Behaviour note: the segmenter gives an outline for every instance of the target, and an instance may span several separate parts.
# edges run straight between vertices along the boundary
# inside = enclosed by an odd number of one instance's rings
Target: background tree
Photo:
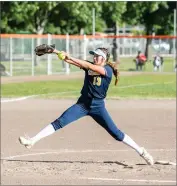
[[[173,35],[174,29],[174,11],[175,7],[177,10],[177,3],[175,2],[167,2],[168,8],[169,9],[165,10],[162,8],[161,8],[157,11],[162,15],[160,19],[159,20],[159,24],[164,26],[157,27],[156,30],[156,35]],[[169,54],[173,53],[172,52],[173,45],[173,41],[174,40],[170,39],[168,41],[170,45]],[[164,13],[165,11],[165,15]]]
[[[101,15],[103,20],[105,21],[108,28],[112,28],[115,27],[116,22],[120,27],[122,23],[122,15],[126,10],[127,7],[126,6],[127,2],[119,2],[113,1],[115,2],[100,2],[100,3],[102,7],[102,15]]]
[[[106,26],[104,22],[100,17],[100,12],[101,14],[102,9],[99,3],[100,2],[84,2],[78,1],[80,2],[62,2],[56,6],[52,13],[51,17],[49,19],[51,20],[48,22],[54,23],[53,26],[58,29],[54,31],[53,27],[48,27],[48,29],[51,33],[52,29],[56,34],[65,34],[67,33],[72,34],[76,34],[81,33],[81,30],[83,30],[85,34],[91,34],[92,32],[92,9],[95,8],[96,12],[96,30],[98,31],[102,31],[104,30]]]
[[[161,30],[164,25],[166,25],[169,20],[169,14],[171,14],[170,11],[169,4],[166,2],[162,2],[158,1],[160,2],[127,2],[127,10],[123,15],[123,20],[128,23],[132,25],[144,25],[145,29],[144,33],[147,35],[152,35],[153,32],[157,32]],[[145,55],[148,56],[148,52],[149,46],[151,42],[151,39],[147,39],[146,47],[145,51]]]
[[[106,22],[107,28],[109,28],[113,31],[116,36],[117,33],[117,26],[121,26],[123,22],[122,19],[122,15],[126,10],[126,6],[127,2],[101,2],[102,8],[102,19]],[[117,39],[113,39],[112,44],[112,49],[113,61],[118,62],[118,48]]]
[[[53,8],[57,5],[57,2],[3,2],[1,5],[1,14],[3,18],[3,22],[1,32],[12,33],[22,31],[26,31],[30,33],[42,34],[48,22],[48,18],[52,12]]]
[[[173,10],[175,7],[176,2],[116,2],[117,1],[109,2],[83,2],[79,1],[75,2],[65,2],[59,1],[54,2],[50,1],[42,2],[24,2],[16,1],[18,2],[11,1],[13,2],[1,2],[1,33],[32,33],[41,34],[45,33],[58,34],[77,34],[81,33],[90,34],[92,33],[92,9],[95,8],[96,16],[95,18],[96,24],[95,24],[97,32],[102,32],[108,28],[115,28],[117,23],[120,27],[125,23],[133,26],[138,25],[142,25],[145,27],[144,34],[149,35],[154,31],[158,34],[171,34],[173,29]],[[151,40],[147,38],[147,43],[145,53],[147,57],[149,47]]]
[[[14,17],[16,13],[13,10],[13,3],[11,2],[0,2],[1,4],[1,33],[15,33],[19,28],[20,27],[25,26],[20,24],[19,25],[18,19],[16,22],[14,18]]]

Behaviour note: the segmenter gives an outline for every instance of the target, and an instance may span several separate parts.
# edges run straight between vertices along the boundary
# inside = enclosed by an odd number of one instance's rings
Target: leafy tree
[[[2,13],[1,11],[2,19],[2,27],[1,31],[7,33],[18,32],[22,29],[29,32],[33,33],[42,34],[46,25],[48,21],[48,17],[49,17],[52,11],[52,9],[58,4],[55,2],[3,2],[2,5]]]
[[[153,32],[162,30],[162,26],[163,28],[165,24],[166,26],[169,20],[170,22],[168,15],[169,17],[170,11],[169,4],[166,2],[158,1],[160,2],[127,2],[127,10],[123,15],[123,20],[128,23],[132,25],[136,25],[140,24],[145,26],[145,34],[148,35],[152,35]],[[148,56],[148,49],[151,42],[151,39],[147,39],[146,49],[145,51],[145,55]],[[167,14],[166,15],[166,16],[163,15]],[[169,33],[169,28],[168,31]]]
[[[16,31],[18,26],[23,26],[25,25],[21,25],[18,23],[18,19],[17,22],[15,21],[14,16],[13,7],[13,3],[9,2],[0,2],[1,4],[1,33],[12,33]]]
[[[105,31],[106,27],[111,28],[115,27],[117,23],[120,27],[124,23],[132,25],[144,25],[145,29],[144,33],[147,35],[151,35],[154,30],[158,34],[170,34],[173,29],[173,10],[175,6],[176,2],[115,2],[117,1],[109,2],[104,1],[102,2],[84,2],[80,1],[66,2],[59,1],[53,2],[44,2],[27,2],[29,1],[22,2],[18,1],[16,2],[1,2],[1,33],[18,33],[24,31],[30,33],[35,33],[40,34],[44,33],[59,34],[76,34],[80,33],[83,29],[85,34],[92,34],[92,9],[95,8],[96,16],[96,32],[100,32]],[[152,40],[148,39],[146,49],[146,56],[148,52],[148,46]]]
[[[157,10],[156,14],[162,15],[157,17],[158,18],[157,23],[158,21],[159,25],[155,27],[156,36],[157,35],[168,35],[173,34],[174,24],[174,20],[173,22],[174,16],[174,10],[176,7],[177,2],[176,4],[176,2],[167,2],[168,9],[167,7],[167,9],[163,7],[161,7]]]
[[[115,2],[103,2],[101,3],[102,7],[102,19],[105,20],[106,24],[108,28],[112,29],[112,33],[113,31],[116,35],[117,30],[117,26],[121,26],[122,24],[122,15],[126,10],[126,3],[128,2],[117,2],[113,1]],[[113,60],[116,61],[118,61],[118,50],[117,39],[113,39],[112,44],[113,48],[112,49]]]
[[[103,31],[106,26],[105,22],[101,19],[100,15],[102,8],[98,2],[58,2],[2,2],[2,10],[1,14],[3,19],[2,20],[2,33],[15,33],[19,32],[23,30],[32,33],[43,34],[41,33],[64,34],[68,33],[71,34],[78,34],[82,28],[86,34],[90,34],[92,31],[92,9],[95,8],[96,12],[96,31]]]
[[[102,8],[102,19],[105,20],[106,24],[108,28],[112,28],[115,27],[115,24],[118,24],[120,27],[122,23],[122,15],[126,10],[126,6],[127,2],[119,2],[113,1],[115,2],[101,2]]]
[[[50,22],[54,23],[54,27],[60,29],[52,30],[56,33],[63,34],[69,33],[70,34],[76,34],[80,33],[81,29],[82,31],[83,29],[85,34],[90,34],[92,31],[92,9],[95,8],[96,12],[96,31],[101,31],[104,29],[105,25],[104,21],[100,18],[101,7],[99,3],[100,2],[84,2],[78,1],[80,2],[62,2],[57,5],[53,11],[51,16],[50,18]]]

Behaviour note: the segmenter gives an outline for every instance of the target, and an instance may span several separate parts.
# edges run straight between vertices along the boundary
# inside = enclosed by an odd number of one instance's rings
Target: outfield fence
[[[6,69],[7,75],[13,76],[20,75],[35,75],[46,74],[48,75],[61,73],[65,73],[67,74],[71,72],[78,71],[79,69],[58,60],[57,56],[53,54],[51,55],[45,55],[40,57],[36,56],[34,52],[34,48],[38,45],[43,44],[55,44],[58,50],[63,50],[69,53],[73,56],[77,58],[92,60],[91,55],[89,55],[89,51],[94,49],[98,47],[104,47],[108,48],[111,53],[112,60],[114,49],[117,52],[120,62],[127,63],[127,69],[128,67],[128,63],[132,64],[132,59],[136,56],[138,51],[141,50],[144,54],[146,47],[147,39],[151,40],[150,41],[148,57],[151,61],[154,55],[158,53],[163,56],[171,59],[173,67],[175,65],[176,57],[176,37],[172,36],[139,36],[121,35],[117,36],[107,35],[52,35],[49,34],[45,35],[9,34],[1,34],[1,63]]]

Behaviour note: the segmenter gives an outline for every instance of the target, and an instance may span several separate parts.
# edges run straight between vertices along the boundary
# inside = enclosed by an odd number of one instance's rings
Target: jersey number
[[[94,77],[93,81],[93,85],[95,85],[100,86],[101,84],[101,77]]]

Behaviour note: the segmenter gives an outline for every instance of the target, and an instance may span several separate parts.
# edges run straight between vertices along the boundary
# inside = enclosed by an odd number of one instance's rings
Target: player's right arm
[[[63,60],[70,64],[74,65],[81,68],[81,65],[78,64],[71,60],[67,59],[67,62],[65,59]],[[57,55],[62,52],[60,51],[59,51],[56,49],[54,49],[53,53],[57,54]],[[62,51],[63,54],[67,54],[66,53]]]
[[[69,56],[66,52],[62,51],[61,52],[56,50],[56,48],[53,53],[54,53],[58,54],[59,52],[63,54],[65,56],[64,61],[65,61],[70,64],[77,66],[84,69],[88,69],[89,71],[89,69],[98,73],[105,76],[106,75],[105,68],[101,66],[95,65],[91,63],[84,60],[79,59]]]

